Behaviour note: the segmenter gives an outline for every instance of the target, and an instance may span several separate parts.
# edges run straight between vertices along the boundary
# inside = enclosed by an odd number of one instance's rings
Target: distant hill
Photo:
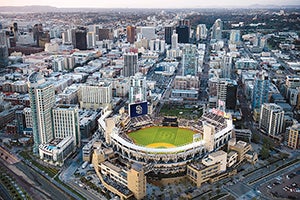
[[[279,8],[277,9],[282,8],[300,8],[300,5],[277,5],[267,4],[269,5],[265,4],[266,5],[258,4],[254,4],[247,7],[250,8]]]
[[[50,6],[40,6],[36,5],[38,6],[3,6],[1,7],[0,5],[0,12],[59,12],[59,8],[54,7]]]
[[[34,13],[41,12],[86,12],[114,10],[119,8],[115,8],[59,8],[51,6],[44,6],[35,5],[31,6],[0,6],[0,14],[1,12],[14,13],[25,13],[36,12]],[[300,5],[269,5],[253,4],[253,5],[241,7],[242,8],[266,8],[264,9],[271,8],[278,8],[276,9],[285,8],[300,8]],[[237,6],[230,6],[226,7],[222,6],[224,8],[240,8]],[[127,9],[132,10],[129,8],[120,8],[119,9],[123,10],[124,9],[129,10]],[[199,6],[198,9],[203,9],[204,7]],[[134,10],[139,10],[141,9],[135,8],[131,9]],[[220,8],[219,6],[215,6],[215,8]]]

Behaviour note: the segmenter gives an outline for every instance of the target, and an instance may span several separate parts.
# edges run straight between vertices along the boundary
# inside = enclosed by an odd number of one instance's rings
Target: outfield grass
[[[128,134],[129,137],[134,140],[135,143],[142,146],[146,146],[150,144],[157,143],[167,143],[171,144],[175,146],[181,146],[192,142],[193,140],[193,136],[196,132],[192,131],[192,130],[175,127],[148,127],[150,128],[145,128]]]

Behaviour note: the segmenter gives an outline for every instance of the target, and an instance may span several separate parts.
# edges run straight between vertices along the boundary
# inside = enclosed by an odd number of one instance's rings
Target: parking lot
[[[266,195],[273,198],[274,199],[278,198],[279,199],[285,198],[290,199],[300,199],[300,168],[298,168],[290,172],[277,177],[268,182],[264,184],[260,187],[260,191],[266,191]]]

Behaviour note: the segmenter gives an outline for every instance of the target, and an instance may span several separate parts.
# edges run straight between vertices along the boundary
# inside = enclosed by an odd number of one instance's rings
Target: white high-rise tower
[[[55,92],[53,84],[46,82],[43,76],[39,72],[35,72],[30,75],[28,79],[29,93],[31,109],[33,126],[34,148],[34,153],[38,153],[38,148],[40,144],[47,143],[51,141],[54,138],[52,129],[52,125],[51,110],[55,103]]]

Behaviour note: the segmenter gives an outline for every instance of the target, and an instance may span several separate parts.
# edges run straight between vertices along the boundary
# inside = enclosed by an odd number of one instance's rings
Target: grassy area
[[[32,157],[28,152],[24,151],[23,151],[18,154],[22,156],[22,157],[30,162],[35,166],[46,173],[52,178],[57,174],[59,170],[55,169],[57,168],[47,167],[41,164],[34,159]]]
[[[56,177],[54,176],[58,174],[59,170],[58,170],[54,168],[44,166],[39,163],[33,159],[32,155],[29,154],[29,152],[23,151],[19,153],[23,158],[29,161],[35,166],[46,173],[52,178],[55,177],[54,180],[61,184],[62,185],[67,188],[72,192],[77,195],[80,199],[84,200],[87,198],[85,198],[79,193],[75,190],[67,185],[61,181],[59,179],[57,175]]]
[[[129,133],[129,137],[134,140],[137,144],[144,146],[155,143],[167,143],[176,146],[181,146],[192,142],[193,140],[193,135],[195,132],[191,130],[175,127],[149,127],[151,128],[147,128],[141,129],[137,131]]]
[[[31,200],[31,198],[23,189],[16,185],[15,181],[12,177],[7,174],[5,169],[0,166],[0,172],[1,170],[0,177],[0,184],[8,190],[9,192],[10,197],[11,197],[18,200],[25,199]]]
[[[161,108],[160,113],[161,116],[174,116],[186,118],[198,118],[202,116],[203,112],[202,108],[180,106],[176,105],[172,105],[166,104],[168,105],[165,105]]]

